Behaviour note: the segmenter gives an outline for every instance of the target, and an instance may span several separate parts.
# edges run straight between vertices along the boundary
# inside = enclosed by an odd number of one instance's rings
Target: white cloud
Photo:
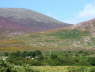
[[[80,11],[79,15],[80,19],[82,17],[91,17],[95,16],[95,6],[92,2],[91,4],[87,4],[82,11]]]
[[[84,21],[94,18],[95,18],[95,2],[91,2],[93,3],[89,3],[84,6],[82,10],[77,13],[75,13],[77,14],[68,20],[65,21],[69,23],[74,23],[74,24]]]

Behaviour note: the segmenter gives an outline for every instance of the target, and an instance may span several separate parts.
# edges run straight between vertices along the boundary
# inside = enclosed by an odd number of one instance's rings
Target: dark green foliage
[[[55,51],[45,52],[47,53],[43,52],[42,52],[38,50],[34,51],[26,51],[22,52],[18,51],[19,52],[5,53],[3,54],[3,58],[6,58],[7,63],[8,62],[16,65],[23,65],[28,64],[32,66],[43,66],[47,65],[52,66],[82,66],[80,65],[87,66],[95,66],[95,57],[90,57],[90,55],[94,55],[95,54],[94,52],[86,51]],[[3,64],[4,66],[3,61],[1,65],[1,61],[0,64],[1,66]],[[9,57],[7,58],[5,57]]]
[[[95,57],[89,57],[89,60],[88,60],[91,65],[94,66],[95,66]]]
[[[89,72],[94,72],[95,68],[88,69],[85,67],[79,67],[82,66],[95,66],[95,57],[93,55],[95,54],[94,52],[86,51],[55,51],[45,52],[47,53],[43,52],[42,52],[38,50],[34,51],[29,51],[19,52],[21,51],[17,52],[8,53],[6,54],[7,53],[2,54],[3,56],[3,58],[1,58],[0,63],[0,71],[3,72],[21,72],[19,71],[26,72],[40,72],[38,71],[33,70],[30,66],[71,66],[69,69],[68,67],[68,71],[71,72],[82,72],[87,70]],[[73,66],[80,66],[76,68],[75,68],[71,67]],[[7,59],[3,59],[7,57],[8,57]]]

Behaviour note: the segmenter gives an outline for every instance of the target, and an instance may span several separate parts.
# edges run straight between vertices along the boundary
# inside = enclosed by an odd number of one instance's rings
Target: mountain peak
[[[59,28],[63,28],[69,26],[69,24],[65,23],[64,23],[53,18],[40,13],[36,12],[32,10],[21,8],[0,8],[0,22],[0,26],[4,25],[3,28],[3,29],[7,27],[7,30],[11,30],[10,29],[14,31],[16,31],[13,29],[18,29],[16,30],[17,32],[19,27],[19,31],[30,32],[38,32],[47,30]],[[5,21],[6,22],[2,22],[1,20]],[[11,24],[8,24],[9,23]],[[9,26],[11,27],[8,27]]]

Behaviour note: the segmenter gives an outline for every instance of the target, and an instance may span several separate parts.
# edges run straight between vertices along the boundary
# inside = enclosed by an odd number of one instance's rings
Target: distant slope
[[[78,24],[75,25],[64,23],[52,18],[36,12],[29,10],[25,9],[11,8],[1,8],[0,11],[0,51],[15,51],[22,50],[20,51],[31,50],[39,50],[43,51],[54,50],[60,51],[61,50],[86,50],[95,51],[95,19],[90,20],[88,21],[82,22]]]
[[[92,19],[84,22],[80,22],[82,23],[77,24],[75,28],[78,29],[88,31],[92,34],[93,37],[95,34],[95,19]]]
[[[65,27],[70,25],[69,24],[61,22],[57,20],[42,14],[31,10],[20,8],[0,8],[0,29],[8,29],[6,30],[11,32],[12,31],[16,32],[14,31],[19,32],[17,31],[22,32],[37,32],[53,29]]]

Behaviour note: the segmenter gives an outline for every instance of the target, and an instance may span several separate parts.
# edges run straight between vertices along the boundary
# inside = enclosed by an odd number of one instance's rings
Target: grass
[[[95,67],[92,67],[88,66],[90,67],[84,66],[38,66],[36,67],[32,67],[33,70],[36,70],[40,72],[95,72]]]
[[[63,30],[65,31],[61,30],[63,31],[58,32],[60,31],[56,32],[50,34],[48,35],[52,35],[61,39],[79,39],[83,36],[85,36],[89,35],[89,32],[76,30]]]
[[[14,36],[13,38],[13,36],[8,38],[1,41],[0,42],[0,51],[12,51],[16,50],[14,51],[18,50],[16,51],[21,50],[39,50],[43,51],[50,50],[78,50],[82,49],[86,50],[89,49],[93,49],[95,47],[95,43],[94,38],[95,40],[94,36],[93,38],[91,37],[89,32],[85,31],[75,30],[62,30],[54,32],[35,33],[31,33],[18,36]],[[13,48],[14,50],[11,49]]]
[[[89,66],[90,67],[86,66],[15,66],[11,69],[12,71],[13,72],[95,72],[95,67]],[[4,68],[0,68],[0,72],[2,69],[2,72],[7,72],[3,70],[5,69]]]

